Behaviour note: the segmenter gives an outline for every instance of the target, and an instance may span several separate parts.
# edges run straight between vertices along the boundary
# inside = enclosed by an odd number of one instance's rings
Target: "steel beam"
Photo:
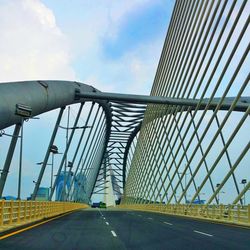
[[[91,100],[106,100],[112,102],[124,102],[142,104],[160,104],[180,106],[192,107],[196,108],[199,104],[199,109],[202,110],[208,105],[208,109],[213,110],[217,107],[220,102],[221,98],[214,98],[210,103],[209,99],[203,99],[202,101],[198,99],[174,98],[172,98],[157,96],[135,95],[129,94],[110,93],[106,92],[95,92],[87,93],[89,92],[80,93],[76,92],[76,98],[85,98]],[[245,112],[250,104],[250,97],[241,97],[234,109],[236,111]],[[235,98],[227,97],[229,98],[225,98],[221,106],[220,105],[220,110],[229,110]]]
[[[22,125],[19,123],[15,125],[15,128],[12,137],[11,141],[7,155],[4,166],[1,173],[0,184],[0,198],[2,198],[2,194],[4,189],[5,184],[8,174],[11,163],[15,149],[18,138],[19,133]]]
[[[58,129],[65,107],[64,107],[60,109],[56,123],[50,140],[42,165],[38,178],[36,182],[34,190],[31,198],[33,199],[31,200],[35,200],[43,175],[48,161],[51,149],[51,147],[54,143],[54,142]],[[51,188],[52,190],[52,187]]]

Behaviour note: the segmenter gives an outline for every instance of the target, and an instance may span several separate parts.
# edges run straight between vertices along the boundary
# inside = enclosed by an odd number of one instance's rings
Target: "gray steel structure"
[[[86,176],[86,187],[84,191],[89,200],[93,194],[104,193],[107,174],[112,174],[116,196],[123,197],[122,202],[127,204],[155,202],[176,203],[193,202],[200,199],[205,189],[208,204],[214,202],[219,203],[219,195],[228,184],[233,187],[229,203],[240,203],[250,186],[249,180],[241,191],[239,186],[240,178],[246,177],[236,172],[240,168],[247,176],[247,172],[241,163],[249,159],[249,137],[245,132],[249,127],[250,96],[249,98],[249,38],[246,34],[249,29],[249,11],[246,7],[248,1],[176,1],[174,10],[151,92],[151,96],[129,95],[102,92],[91,86],[77,82],[57,81],[35,81],[4,83],[0,84],[0,129],[16,125],[0,179],[0,196],[4,187],[23,119],[17,112],[18,105],[29,108],[31,117],[55,109],[59,109],[59,113],[32,196],[35,198],[43,177],[60,124],[65,107],[79,102],[79,109],[58,168],[57,176],[51,189],[50,199],[52,199],[58,177],[66,165],[67,160],[71,161],[74,177],[80,174]],[[82,128],[74,154],[70,160],[68,155],[77,128]],[[73,180],[67,193],[63,194],[63,200],[74,200],[72,193]],[[84,127],[78,124],[84,109],[88,109]],[[238,144],[238,149],[233,152],[231,148]],[[219,164],[227,165],[220,171]],[[214,176],[215,171],[220,177]],[[85,105],[90,102],[90,106]]]
[[[73,183],[74,177],[78,174],[83,174],[87,177],[86,193],[90,200],[92,193],[100,193],[104,192],[106,178],[108,173],[108,169],[112,169],[112,178],[115,179],[115,192],[118,198],[124,193],[120,190],[123,190],[125,186],[127,173],[130,172],[126,168],[129,150],[134,138],[140,129],[144,115],[146,104],[151,103],[162,103],[165,108],[166,104],[179,105],[185,110],[189,107],[191,111],[197,107],[199,100],[176,99],[172,98],[156,97],[102,93],[90,86],[74,82],[56,81],[43,81],[41,86],[41,81],[4,83],[0,85],[1,106],[0,107],[0,115],[7,118],[0,121],[0,129],[16,124],[16,127],[2,173],[0,181],[1,193],[2,193],[9,169],[20,127],[19,125],[23,118],[15,114],[17,104],[23,104],[32,109],[31,117],[53,109],[60,108],[58,116],[38,178],[35,187],[32,198],[35,199],[38,190],[51,152],[51,148],[54,142],[65,106],[77,102],[81,103],[67,145],[57,172],[58,177],[61,173],[76,129],[80,128],[78,124],[81,113],[85,102],[89,101],[92,103],[74,154],[71,165],[75,165],[77,156],[79,156],[78,162],[75,167],[70,190],[64,199],[72,200],[73,196],[70,193]],[[236,111],[245,112],[249,106],[250,98],[244,96],[234,108]],[[205,99],[198,109],[204,109],[204,107],[214,110],[220,102],[220,99],[215,99],[210,104]],[[223,110],[230,110],[233,99],[228,97],[220,108]],[[50,196],[51,200],[53,195],[57,181],[56,176]],[[83,141],[84,135],[86,136],[85,146],[80,151],[80,146]],[[168,111],[161,112],[160,117],[165,117]],[[17,99],[14,89],[18,90],[19,94]],[[86,133],[88,125],[91,129]],[[96,109],[94,113],[94,106]]]

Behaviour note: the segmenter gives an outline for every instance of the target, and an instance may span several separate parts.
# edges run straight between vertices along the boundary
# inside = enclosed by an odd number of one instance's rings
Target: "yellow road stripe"
[[[2,240],[9,237],[17,234],[28,230],[38,226],[46,223],[56,219],[67,215],[76,211],[72,211],[70,212],[69,212],[47,220],[33,225],[19,230],[13,232],[2,236],[1,235],[0,240]]]

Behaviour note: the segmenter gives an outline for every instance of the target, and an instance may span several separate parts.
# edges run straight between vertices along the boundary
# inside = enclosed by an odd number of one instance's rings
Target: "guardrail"
[[[124,208],[136,210],[156,212],[169,214],[174,215],[179,215],[188,217],[204,219],[208,220],[224,222],[245,225],[250,226],[250,205],[243,206],[239,205],[208,205],[172,204],[167,205],[165,204],[136,204],[130,205],[123,204],[118,207],[120,208]]]
[[[24,224],[51,217],[71,211],[78,209],[88,208],[88,205],[79,203],[60,202],[38,201],[21,201],[23,200],[16,201],[12,201],[0,200],[0,231],[4,231],[4,230]]]

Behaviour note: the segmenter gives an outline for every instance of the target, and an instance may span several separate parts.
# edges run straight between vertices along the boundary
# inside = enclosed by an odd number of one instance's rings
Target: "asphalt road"
[[[78,211],[9,237],[0,241],[0,249],[22,249],[56,249],[60,250],[67,249],[153,249],[214,249],[250,249],[250,230],[232,226],[227,226],[177,217],[145,212],[125,211],[114,211],[94,209],[90,211]]]

